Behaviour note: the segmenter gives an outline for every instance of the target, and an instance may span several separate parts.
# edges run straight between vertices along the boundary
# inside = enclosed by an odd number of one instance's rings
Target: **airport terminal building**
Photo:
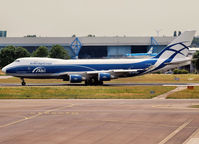
[[[63,46],[69,53],[71,57],[77,57],[81,59],[84,58],[113,58],[111,57],[118,58],[123,57],[128,54],[135,53],[146,53],[152,46],[153,48],[153,53],[157,53],[159,52],[175,38],[171,37],[2,37],[4,38],[0,38],[0,49],[11,45],[19,47],[19,46],[22,47],[26,48],[29,52],[33,52],[35,50],[40,46],[45,46],[49,48],[49,50],[52,46],[57,44]]]
[[[71,58],[87,59],[104,58],[121,58],[126,57],[128,54],[147,53],[153,46],[152,53],[158,53],[174,39],[174,37],[167,37],[163,36],[165,37],[0,37],[0,49],[5,48],[3,47],[10,46],[23,47],[27,49],[31,53],[36,50],[39,46],[46,46],[49,50],[54,45],[60,45],[62,46],[68,51]],[[194,39],[194,40],[191,47],[194,47],[194,51],[190,51],[190,56],[192,56],[195,51],[199,49],[199,39],[198,37]]]
[[[147,53],[153,46],[152,53],[158,53],[170,43],[174,38],[175,37],[167,37],[163,36],[165,37],[0,37],[0,49],[5,48],[3,47],[10,46],[23,47],[27,49],[31,53],[36,50],[39,46],[46,46],[49,50],[54,45],[60,45],[62,46],[68,51],[71,58],[87,59],[91,59],[112,58],[126,58],[128,54]],[[191,47],[195,47],[190,50],[189,57],[192,57],[194,53],[198,50],[199,50],[199,38],[195,38],[193,42]],[[194,69],[192,65],[185,67],[184,68],[192,72],[194,71]],[[140,57],[138,58],[142,58],[144,57]],[[129,57],[132,58],[134,57]]]

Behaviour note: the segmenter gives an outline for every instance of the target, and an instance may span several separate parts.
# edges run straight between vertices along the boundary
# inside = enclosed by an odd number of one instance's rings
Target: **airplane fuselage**
[[[157,59],[105,59],[90,59],[64,60],[60,59],[44,58],[21,58],[21,59],[12,63],[6,67],[5,67],[7,75],[12,75],[17,77],[30,78],[48,78],[52,77],[53,78],[58,77],[62,73],[78,73],[94,71],[118,70],[121,69],[125,70],[136,69],[145,69],[156,63]]]

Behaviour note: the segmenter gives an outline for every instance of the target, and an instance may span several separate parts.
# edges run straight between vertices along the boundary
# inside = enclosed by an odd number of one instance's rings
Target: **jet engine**
[[[70,75],[69,77],[69,81],[72,83],[78,83],[82,82],[83,78],[81,75],[79,75],[73,74],[75,75]]]
[[[110,81],[111,79],[111,74],[109,73],[99,73],[98,76],[98,80],[101,81]]]

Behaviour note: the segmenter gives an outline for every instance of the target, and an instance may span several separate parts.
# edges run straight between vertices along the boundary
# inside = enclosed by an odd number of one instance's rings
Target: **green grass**
[[[135,77],[125,78],[117,79],[110,82],[117,83],[195,83],[195,82],[199,83],[199,75],[195,74],[148,74],[144,75]],[[178,80],[175,79],[177,78]]]
[[[5,76],[7,74],[3,73],[0,69],[0,76]]]
[[[167,97],[169,99],[199,99],[199,87],[197,86],[195,86],[193,90],[189,89],[186,89],[182,91],[177,92],[172,94]]]
[[[199,108],[199,105],[191,105],[193,106],[189,106],[192,108]]]
[[[175,88],[175,87],[148,86],[142,86],[120,87],[99,87],[101,86],[95,87],[71,87],[66,86],[62,87],[26,87],[8,88],[0,87],[0,99],[9,98],[30,98],[34,99],[45,98],[77,98],[84,99],[91,98],[95,99],[97,98],[101,99],[105,98],[118,99],[123,98],[128,99],[141,98],[139,99],[151,98]],[[199,75],[193,74],[172,75],[164,74],[148,74],[142,76],[118,79],[106,82],[107,83],[199,83]],[[195,87],[194,90],[186,90],[172,94],[167,98],[174,99],[183,99],[194,98],[199,99],[199,87]],[[36,83],[69,83],[58,79],[25,79],[27,84]],[[10,78],[6,79],[0,79],[0,83],[21,83],[21,80],[18,78]],[[150,94],[150,91],[155,91],[155,94]],[[176,76],[180,80],[175,80]]]
[[[118,79],[106,82],[104,83],[199,83],[199,75],[193,74],[180,74],[176,75],[164,74],[146,74],[148,75],[139,76],[135,77],[123,78]],[[30,83],[69,83],[64,81],[63,81],[59,79],[25,79],[25,80],[27,84]],[[0,83],[21,83],[21,80],[18,78],[11,78],[7,79],[0,79]],[[175,80],[175,78],[179,78],[179,80]]]
[[[114,87],[93,86],[88,87],[78,86],[72,87],[68,86],[65,86],[61,87],[10,87],[12,88],[2,87],[0,89],[0,99],[52,99],[149,99],[161,94],[165,93],[175,88],[175,87],[152,86],[144,86]],[[151,93],[151,91],[153,91],[156,93]]]
[[[34,83],[69,83],[65,81],[64,81],[61,79],[25,79],[25,80],[27,84]],[[21,83],[21,79],[20,78],[12,77],[13,78],[4,79],[0,79],[0,83],[13,83],[11,84],[15,83],[19,83],[20,84]]]

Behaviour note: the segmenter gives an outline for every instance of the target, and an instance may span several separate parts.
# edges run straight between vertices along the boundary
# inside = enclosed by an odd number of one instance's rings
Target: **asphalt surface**
[[[199,83],[107,83],[102,86],[191,86],[189,85],[194,86],[199,86]],[[45,86],[86,86],[83,84],[72,84],[56,83],[27,83],[26,86],[42,86],[40,87]],[[21,84],[19,83],[0,83],[0,86],[5,87],[14,87],[21,86]]]
[[[199,100],[162,100],[156,99],[158,100],[0,100],[0,143],[3,144],[182,144],[191,140],[196,142],[198,144],[196,135],[199,130],[199,109],[188,108],[189,105],[199,105]]]

